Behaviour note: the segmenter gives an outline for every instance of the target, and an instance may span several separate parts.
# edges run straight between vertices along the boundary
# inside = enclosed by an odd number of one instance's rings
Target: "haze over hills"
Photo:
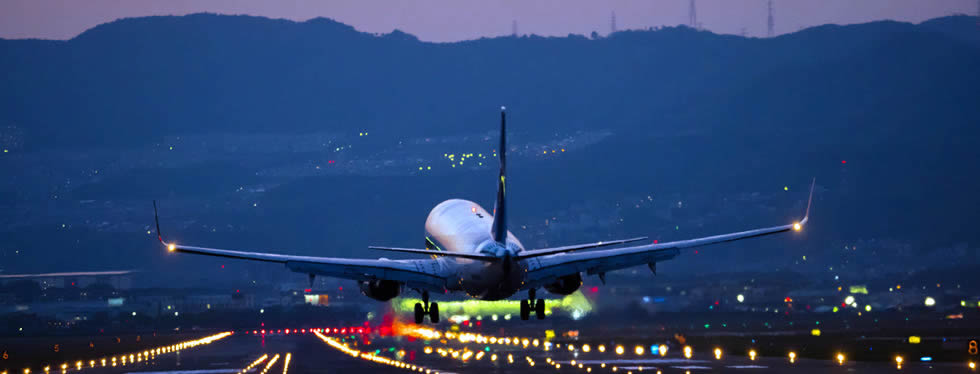
[[[125,19],[98,26],[69,41],[0,40],[0,145],[9,150],[0,159],[8,178],[0,184],[4,242],[0,246],[9,271],[56,270],[51,264],[12,256],[11,251],[49,251],[86,268],[212,263],[203,259],[164,260],[147,233],[149,199],[165,199],[180,238],[216,246],[293,249],[295,253],[342,256],[377,256],[361,249],[370,244],[418,246],[426,210],[446,197],[464,197],[491,207],[497,106],[508,106],[515,156],[511,164],[515,219],[534,227],[519,235],[526,244],[553,244],[647,234],[667,240],[777,223],[797,217],[809,178],[816,175],[820,189],[809,241],[772,241],[720,248],[711,256],[682,256],[670,266],[711,271],[785,264],[804,254],[836,260],[831,247],[860,240],[884,239],[911,243],[920,254],[963,243],[976,247],[980,237],[968,222],[978,222],[979,156],[974,150],[980,137],[980,44],[975,17],[944,17],[917,25],[893,22],[817,27],[770,39],[718,35],[684,27],[619,32],[607,37],[507,37],[452,43],[426,43],[402,32],[374,36],[326,19],[295,22],[254,17],[198,15]],[[470,152],[481,155],[456,166],[444,155]],[[132,259],[119,257],[120,247],[133,252]]]

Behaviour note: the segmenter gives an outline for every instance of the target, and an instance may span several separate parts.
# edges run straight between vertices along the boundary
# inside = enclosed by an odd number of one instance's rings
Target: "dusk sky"
[[[598,1],[592,0],[412,0],[408,1],[362,0],[198,0],[3,0],[0,6],[0,38],[70,39],[87,29],[119,18],[158,15],[180,15],[202,12],[252,15],[303,21],[317,17],[331,18],[365,32],[384,33],[397,29],[413,34],[426,41],[454,41],[510,34],[512,21],[517,21],[519,33],[545,35],[588,34],[594,31],[609,33],[611,13],[615,12],[619,30],[688,23],[689,0]],[[830,23],[848,24],[887,19],[917,23],[932,18],[954,14],[977,14],[978,0],[775,0],[775,29],[778,34],[796,31],[801,28]],[[697,0],[697,18],[702,27],[717,33],[740,34],[744,30],[749,36],[763,36],[766,32],[766,0]]]

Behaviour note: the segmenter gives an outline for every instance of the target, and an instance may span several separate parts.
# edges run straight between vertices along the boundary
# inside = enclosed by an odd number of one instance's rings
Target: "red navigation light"
[[[334,164],[335,162],[335,160],[328,160],[328,164]]]
[[[841,162],[842,164],[846,164],[846,160],[842,160]]]
[[[301,331],[304,335],[306,333],[306,329],[302,329]]]
[[[591,286],[591,292],[593,293],[597,293],[599,289],[598,288],[597,286],[593,286],[592,288]]]
[[[343,291],[343,287],[341,286],[339,287],[338,288],[339,291]]]
[[[659,244],[657,243],[659,242],[656,238],[653,243],[655,244]]]
[[[789,303],[793,301],[791,297],[786,297],[785,300],[786,303]]]
[[[482,321],[477,320],[479,321],[476,322],[476,326],[482,326]]]
[[[308,288],[303,291],[306,293],[310,293],[312,290],[309,288]]]
[[[470,324],[468,320],[464,320],[466,321],[463,321],[463,325],[465,326],[469,326]]]
[[[290,332],[290,330],[289,329],[285,329],[285,334],[289,334]]]
[[[262,335],[266,334],[266,332],[263,328],[263,330],[261,330],[261,334],[264,334]]]
[[[714,303],[715,305],[719,305],[720,303],[720,302],[716,300]]]
[[[226,266],[222,264],[220,267],[222,269],[226,268],[224,267]]]

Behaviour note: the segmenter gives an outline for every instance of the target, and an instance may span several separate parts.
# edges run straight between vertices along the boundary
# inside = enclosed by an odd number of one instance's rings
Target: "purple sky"
[[[396,28],[428,41],[452,41],[510,34],[512,21],[517,20],[519,32],[543,35],[589,34],[594,30],[606,35],[610,29],[610,15],[615,11],[618,30],[687,23],[689,0],[499,0],[156,0],[1,0],[0,5],[0,38],[25,38],[68,39],[91,27],[120,18],[154,15],[180,15],[199,12],[254,15],[303,21],[315,17],[332,18],[366,32],[386,33]],[[776,33],[780,34],[811,26],[829,23],[846,24],[886,19],[915,22],[956,13],[977,14],[978,0],[774,0]],[[744,28],[748,36],[763,36],[766,32],[766,0],[697,0],[697,17],[703,27],[718,33],[740,34]]]

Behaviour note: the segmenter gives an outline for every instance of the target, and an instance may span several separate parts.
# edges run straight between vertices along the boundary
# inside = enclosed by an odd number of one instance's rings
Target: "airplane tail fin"
[[[505,107],[501,107],[500,143],[498,153],[500,162],[497,186],[498,187],[493,220],[492,233],[494,240],[500,243],[505,243],[507,236],[506,201],[505,197],[506,193],[505,181],[506,157],[506,120]]]

